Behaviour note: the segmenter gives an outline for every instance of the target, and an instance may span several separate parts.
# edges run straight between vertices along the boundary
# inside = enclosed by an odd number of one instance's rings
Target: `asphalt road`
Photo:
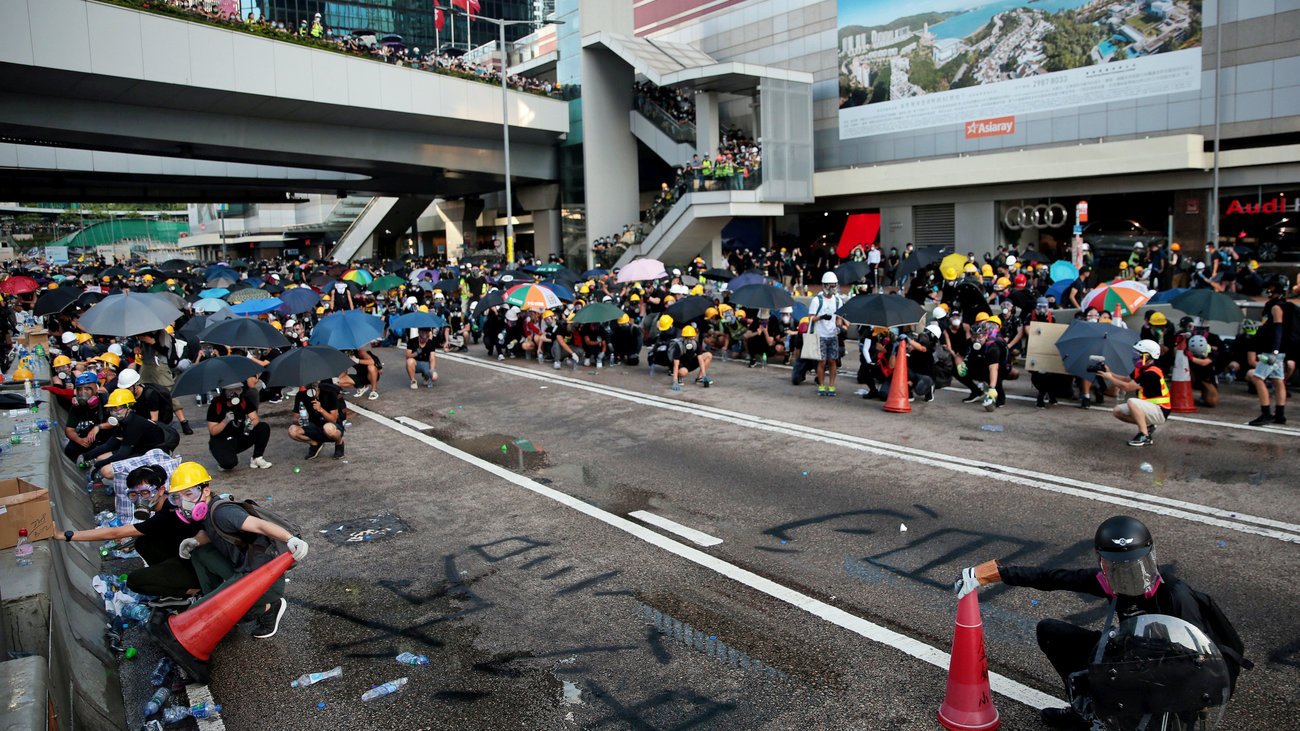
[[[302,446],[287,440],[288,403],[263,408],[274,430],[268,472],[241,467],[217,477],[217,490],[266,500],[304,525],[312,552],[289,576],[290,608],[275,639],[255,641],[237,629],[215,652],[210,689],[230,729],[284,728],[440,729],[935,728],[947,671],[916,656],[951,647],[956,605],[949,586],[961,568],[993,558],[1025,565],[1092,566],[1091,533],[1109,515],[1131,512],[1151,526],[1162,565],[1218,600],[1240,631],[1257,668],[1242,675],[1224,729],[1291,728],[1300,709],[1300,630],[1294,590],[1300,532],[1300,428],[1239,429],[1257,411],[1244,393],[1161,429],[1152,448],[1125,447],[1132,430],[1101,409],[1037,409],[1018,399],[991,415],[949,391],[901,416],[852,395],[852,377],[841,374],[839,399],[816,398],[812,386],[790,386],[787,370],[718,363],[713,388],[670,392],[667,377],[639,368],[556,370],[533,362],[488,360],[476,351],[441,358],[436,388],[409,391],[398,351],[379,353],[389,366],[378,401],[356,400],[345,461],[303,461]],[[1051,616],[1101,628],[1104,603],[1071,595],[993,586],[980,591],[990,668],[1007,683],[993,698],[1007,729],[1039,729],[1037,706],[1064,691],[1034,643],[1034,623]],[[706,547],[628,515],[643,510],[721,540]],[[405,675],[410,683],[395,696],[362,703],[365,689]],[[292,678],[341,665],[345,675],[308,688],[290,688]],[[184,438],[181,452],[216,470],[201,436]],[[391,659],[404,650],[429,656],[429,665],[405,668]],[[123,672],[129,704],[140,673]],[[539,451],[522,451],[514,440],[529,440]],[[894,640],[870,640],[874,627]]]

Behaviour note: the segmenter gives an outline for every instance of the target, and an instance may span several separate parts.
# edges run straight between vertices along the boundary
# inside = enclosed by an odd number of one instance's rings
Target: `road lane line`
[[[865,638],[898,650],[946,671],[949,665],[949,654],[930,645],[864,619],[687,545],[639,524],[453,447],[387,417],[354,405],[348,405],[352,412],[434,448],[449,456],[479,468],[509,482],[575,510],[675,555],[793,606]],[[992,691],[1034,708],[1060,707],[1064,701],[994,672],[989,672],[989,680]]]
[[[399,416],[396,420],[406,425],[421,431],[429,430],[433,428],[432,426],[424,423],[412,418],[404,416]]]
[[[706,547],[721,544],[723,540],[647,511],[638,510],[628,514],[629,516],[671,532],[687,539],[695,543]]]
[[[185,689],[191,706],[203,703],[215,703],[208,684],[190,685]],[[218,714],[216,717],[201,719],[194,719],[199,731],[225,731],[224,721]]]
[[[555,376],[516,366],[485,362],[463,356],[444,355],[444,357],[489,370],[559,385],[689,415],[800,438],[937,467],[970,475],[1137,509],[1287,542],[1300,543],[1300,525],[1095,483],[908,447],[718,408],[686,401],[653,396],[564,376]]]

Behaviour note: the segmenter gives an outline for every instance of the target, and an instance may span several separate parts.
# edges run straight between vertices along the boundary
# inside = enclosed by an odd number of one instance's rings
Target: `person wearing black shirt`
[[[1139,433],[1128,441],[1128,445],[1137,447],[1151,445],[1154,430],[1166,421],[1170,413],[1171,400],[1169,390],[1162,371],[1154,362],[1161,352],[1159,346],[1152,340],[1140,340],[1132,347],[1137,358],[1132,376],[1128,377],[1114,373],[1108,367],[1097,374],[1112,385],[1126,391],[1139,391],[1138,397],[1128,399],[1114,408],[1114,415],[1118,420],[1137,425]]]
[[[410,380],[410,389],[417,389],[416,373],[423,376],[426,387],[431,388],[438,378],[435,352],[444,346],[443,331],[446,329],[441,329],[435,334],[430,328],[420,328],[417,338],[408,342],[406,350],[406,371]]]
[[[156,384],[141,382],[141,376],[136,370],[126,369],[121,372],[118,377],[118,387],[130,390],[135,398],[133,409],[136,413],[150,420],[170,424],[174,417],[171,405],[170,393],[164,390]]]
[[[88,461],[102,455],[107,455],[95,463],[95,469],[99,470],[105,479],[112,479],[111,463],[130,457],[142,455],[152,449],[161,449],[169,453],[178,446],[179,436],[174,431],[138,414],[132,409],[135,399],[129,390],[117,389],[108,397],[107,408],[109,416],[107,423],[113,427],[111,437],[102,444],[84,453],[81,459]]]
[[[1008,352],[1005,343],[998,338],[1000,321],[996,318],[990,318],[976,325],[969,351],[963,361],[958,365],[957,380],[970,389],[970,395],[963,400],[963,404],[982,400],[986,412],[1005,404],[1005,394],[1004,381],[1011,375],[1008,363]]]
[[[107,426],[107,414],[98,391],[98,377],[92,373],[84,373],[77,377],[78,384],[75,389],[75,397],[65,425],[65,433],[68,438],[68,442],[64,449],[65,455],[74,461],[78,461],[82,454],[106,442],[111,437],[111,431]]]
[[[1300,347],[1300,321],[1300,310],[1286,299],[1288,283],[1284,275],[1278,274],[1270,277],[1267,286],[1270,298],[1265,304],[1263,310],[1264,317],[1256,338],[1257,348],[1257,365],[1248,375],[1248,380],[1254,385],[1260,400],[1261,415],[1250,421],[1250,425],[1285,424],[1286,381],[1295,372],[1296,352]],[[1274,387],[1277,401],[1275,413],[1270,413],[1270,401],[1268,385],[1270,381]]]
[[[208,406],[206,419],[209,436],[209,450],[220,467],[225,470],[233,470],[239,461],[238,454],[252,446],[253,452],[250,469],[266,469],[273,465],[263,457],[270,437],[270,426],[260,420],[258,411],[259,399],[257,390],[238,383],[224,387]]]
[[[294,408],[298,421],[290,425],[288,434],[292,440],[309,444],[305,459],[310,460],[318,457],[326,442],[334,442],[334,459],[344,458],[344,428],[341,412],[343,397],[339,387],[329,382],[313,382],[301,389],[295,398]]]

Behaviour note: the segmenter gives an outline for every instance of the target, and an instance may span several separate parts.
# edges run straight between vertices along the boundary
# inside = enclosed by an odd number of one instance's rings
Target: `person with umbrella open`
[[[1157,427],[1165,423],[1171,411],[1171,398],[1169,388],[1161,370],[1155,363],[1160,354],[1160,347],[1154,341],[1140,340],[1132,347],[1136,359],[1132,376],[1119,375],[1109,370],[1109,364],[1104,360],[1097,364],[1097,375],[1122,391],[1137,391],[1138,395],[1115,406],[1113,413],[1118,420],[1138,426],[1138,433],[1127,442],[1129,446],[1140,447],[1152,444],[1153,435]]]

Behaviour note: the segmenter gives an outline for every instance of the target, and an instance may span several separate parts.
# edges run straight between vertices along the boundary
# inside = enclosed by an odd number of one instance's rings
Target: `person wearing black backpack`
[[[210,475],[203,466],[194,462],[184,462],[177,467],[170,479],[168,498],[182,521],[201,524],[202,528],[196,535],[181,542],[178,553],[181,558],[190,560],[205,600],[248,575],[285,551],[291,552],[296,563],[308,555],[308,544],[296,535],[301,530],[251,501],[238,502],[212,495]],[[287,608],[284,596],[285,579],[282,575],[253,606],[245,618],[254,621],[253,638],[268,638],[274,635]]]

